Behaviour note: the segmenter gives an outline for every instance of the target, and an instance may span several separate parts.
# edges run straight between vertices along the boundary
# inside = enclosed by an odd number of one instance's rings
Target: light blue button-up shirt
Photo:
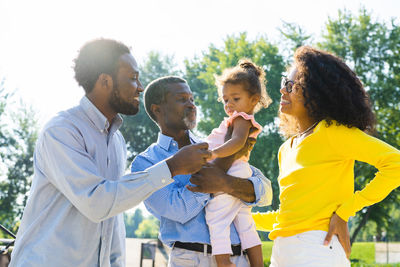
[[[60,113],[45,126],[38,139],[34,155],[34,176],[28,200],[17,236],[10,266],[26,267],[33,266],[41,267],[84,266],[125,266],[125,230],[122,212],[138,204],[156,190],[172,182],[171,174],[165,161],[139,173],[124,175],[126,163],[126,145],[122,135],[118,130],[122,123],[121,117],[117,115],[110,126],[105,116],[84,96],[78,106]]]
[[[160,220],[160,240],[171,247],[175,241],[186,242],[203,243],[210,244],[209,232],[205,217],[205,207],[210,199],[210,195],[202,193],[194,192],[189,191],[185,186],[189,183],[190,175],[179,175],[174,177],[174,182],[163,188],[155,192],[148,198],[144,201],[145,205],[150,212]],[[178,143],[172,138],[160,133],[158,139],[157,143],[152,144],[148,149],[137,156],[132,163],[131,170],[134,172],[143,170],[175,154],[178,150]],[[270,205],[272,198],[272,189],[270,181],[264,177],[258,169],[252,167],[253,171],[253,177],[248,178],[253,183],[256,199],[255,203],[247,203],[245,204],[263,206]],[[240,240],[233,223],[230,229],[231,244],[239,244]],[[196,143],[200,140],[190,133],[189,136],[192,143]]]

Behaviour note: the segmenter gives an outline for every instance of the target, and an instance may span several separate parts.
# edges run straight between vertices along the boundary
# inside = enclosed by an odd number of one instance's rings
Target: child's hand
[[[246,141],[246,142],[242,149],[238,151],[238,152],[234,154],[234,158],[235,160],[239,159],[244,156],[248,156],[249,154],[252,150],[255,144],[256,140],[255,138],[249,137]]]
[[[214,151],[216,150],[212,150],[211,152],[211,156],[208,160],[209,162],[217,158],[218,158],[218,156],[216,152]]]

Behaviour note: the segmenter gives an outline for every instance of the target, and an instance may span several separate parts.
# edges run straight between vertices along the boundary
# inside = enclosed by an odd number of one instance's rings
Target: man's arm
[[[85,149],[82,136],[76,130],[61,126],[56,126],[46,130],[40,139],[36,148],[39,169],[49,180],[81,213],[94,222],[99,222],[116,215],[138,204],[156,190],[167,185],[173,181],[170,174],[182,174],[197,170],[205,163],[206,157],[210,156],[210,152],[206,150],[207,144],[198,144],[186,147],[169,159],[149,168],[142,172],[125,175],[117,180],[111,180],[101,176],[92,158]],[[191,157],[194,162],[189,162]]]
[[[160,189],[154,193],[144,201],[146,207],[152,214],[158,218],[163,217],[183,224],[195,217],[200,213],[211,198],[209,194],[190,192],[180,181],[175,181],[170,184]],[[151,160],[139,154],[132,163],[131,171],[134,172],[140,171],[150,167],[156,163],[151,161]]]
[[[272,189],[270,181],[256,168],[252,167],[253,172],[253,176],[248,179],[239,178],[226,174],[223,170],[212,164],[207,164],[197,173],[192,175],[190,182],[196,186],[187,186],[188,189],[193,192],[213,193],[222,192],[227,193],[242,200],[250,204],[262,206],[270,205],[272,200]]]

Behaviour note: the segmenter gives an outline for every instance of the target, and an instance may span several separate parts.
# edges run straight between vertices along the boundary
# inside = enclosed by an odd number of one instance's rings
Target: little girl
[[[214,129],[207,139],[209,144],[209,148],[212,152],[212,159],[226,157],[235,154],[245,145],[246,141],[249,137],[256,138],[263,128],[254,120],[254,114],[263,107],[265,108],[272,102],[267,94],[264,83],[265,75],[264,71],[249,60],[241,60],[236,67],[225,70],[221,76],[217,77],[217,84],[219,95],[224,104],[224,110],[229,117],[224,119],[218,128]],[[210,232],[210,237],[212,248],[212,254],[216,256],[216,261],[218,266],[236,266],[229,260],[232,253],[230,239],[230,226],[233,221],[241,242],[242,250],[247,249],[248,256],[252,267],[257,266],[263,266],[261,242],[255,228],[254,222],[251,216],[251,207],[244,204],[238,199],[229,194],[216,194],[206,207],[206,219]],[[228,172],[230,175],[243,178],[251,177],[252,171],[248,162],[249,155],[246,155],[234,162]],[[223,142],[229,126],[233,126],[232,137],[227,142]]]

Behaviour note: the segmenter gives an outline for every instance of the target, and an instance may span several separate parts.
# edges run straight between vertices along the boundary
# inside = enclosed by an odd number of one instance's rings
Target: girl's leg
[[[261,245],[261,241],[257,232],[254,221],[251,215],[251,207],[244,204],[238,200],[239,202],[240,208],[236,215],[236,216],[233,222],[239,235],[241,241],[241,245],[243,250],[259,245]]]
[[[243,250],[247,249],[247,251],[251,267],[263,267],[263,259],[261,245],[261,241],[256,230],[254,221],[251,216],[251,207],[247,206],[240,202],[241,207],[234,220],[234,223],[239,235],[241,242],[242,248]]]
[[[238,203],[239,201],[235,198],[227,194],[220,194],[211,199],[205,209],[206,211],[206,221],[209,227],[211,246],[212,244],[212,254],[215,255],[226,254],[231,255],[232,253],[230,237],[230,228],[231,224],[235,217],[239,209]]]

